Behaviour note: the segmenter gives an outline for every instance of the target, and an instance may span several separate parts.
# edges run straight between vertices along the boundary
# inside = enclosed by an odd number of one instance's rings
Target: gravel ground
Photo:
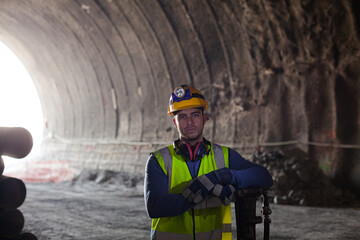
[[[132,187],[121,186],[116,184],[97,184],[93,182],[79,184],[61,183],[26,183],[27,191],[26,200],[20,208],[25,218],[24,230],[35,234],[39,240],[57,239],[62,240],[70,239],[75,240],[88,240],[97,239],[101,240],[130,239],[149,239],[150,226],[151,222],[145,211],[143,196],[143,187],[139,185]],[[301,240],[312,239],[336,240],[343,239],[360,239],[360,209],[346,208],[321,208],[270,204],[273,212],[270,216],[272,220],[270,228],[270,239],[276,240],[285,239],[297,239]],[[257,239],[262,239],[263,227],[260,223],[257,227]],[[234,238],[236,239],[235,223],[233,224]],[[260,201],[257,210],[260,215]]]

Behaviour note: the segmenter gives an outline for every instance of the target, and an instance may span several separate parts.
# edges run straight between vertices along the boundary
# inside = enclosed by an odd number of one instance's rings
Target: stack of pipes
[[[22,205],[26,197],[26,188],[24,182],[21,180],[16,178],[4,176],[3,173],[5,166],[2,157],[4,155],[14,158],[24,158],[29,154],[33,145],[32,135],[25,128],[17,127],[0,127],[0,239],[9,240],[37,240],[37,237],[31,233],[25,232],[22,231],[24,226],[24,217],[22,213],[18,208]]]

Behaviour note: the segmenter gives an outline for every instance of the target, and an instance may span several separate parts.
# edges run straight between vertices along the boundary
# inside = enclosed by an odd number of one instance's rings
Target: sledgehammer
[[[257,187],[249,187],[251,188],[239,189],[236,193],[235,210],[236,216],[237,236],[237,240],[256,240],[256,229],[255,225],[262,222],[262,217],[256,215],[256,200],[259,196],[263,195],[263,208],[261,212],[264,216],[264,240],[269,240],[270,224],[271,220],[269,217],[271,211],[268,200],[267,191]]]

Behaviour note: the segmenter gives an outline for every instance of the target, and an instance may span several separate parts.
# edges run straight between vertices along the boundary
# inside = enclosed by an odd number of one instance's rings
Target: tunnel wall
[[[195,0],[101,1],[95,0],[53,1],[15,1],[5,0],[0,3],[0,40],[12,49],[26,66],[38,90],[44,115],[45,138],[39,160],[44,161],[65,161],[74,172],[86,167],[142,172],[149,152],[172,141],[177,135],[166,112],[170,93],[179,84],[189,84],[201,90],[209,103],[208,120],[205,132],[207,138],[232,147],[245,155],[258,150],[267,151],[298,146],[308,152],[312,161],[316,161],[325,173],[343,185],[352,185],[360,189],[359,149],[322,146],[308,143],[326,143],[359,145],[359,29],[360,22],[358,12],[360,5],[357,1],[267,1]],[[301,141],[295,144],[285,143],[292,140]]]

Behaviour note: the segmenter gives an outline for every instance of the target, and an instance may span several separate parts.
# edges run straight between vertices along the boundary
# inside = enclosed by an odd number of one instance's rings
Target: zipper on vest
[[[193,240],[196,240],[195,233],[195,219],[194,212],[194,208],[191,208],[192,215],[193,225]]]

